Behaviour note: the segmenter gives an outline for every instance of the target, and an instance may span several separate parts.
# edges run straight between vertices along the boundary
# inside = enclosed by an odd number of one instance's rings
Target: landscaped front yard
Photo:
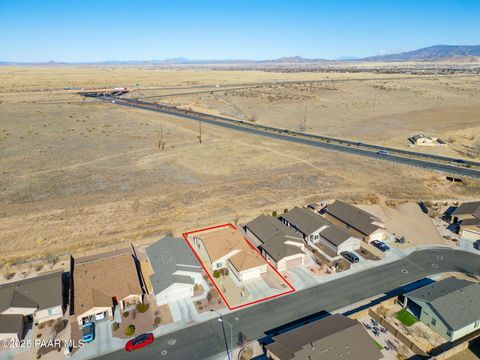
[[[151,332],[157,327],[170,323],[173,321],[168,305],[157,306],[155,300],[151,300],[143,304],[139,304],[135,309],[122,313],[121,323],[116,322],[112,323],[112,332],[114,337],[122,338],[124,339],[134,337],[140,334]]]

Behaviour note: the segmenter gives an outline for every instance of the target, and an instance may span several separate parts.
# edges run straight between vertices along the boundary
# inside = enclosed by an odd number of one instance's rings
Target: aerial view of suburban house
[[[261,215],[256,218],[244,226],[245,232],[267,260],[279,270],[284,270],[289,267],[301,265],[305,263],[304,243],[303,238],[292,229],[287,227],[280,221],[277,218],[265,215]]]
[[[480,308],[479,304],[480,294],[480,284],[460,279],[452,278],[448,278],[412,291],[404,295],[403,306],[421,321],[444,338],[450,341],[454,341],[475,331],[480,330]]]
[[[480,239],[480,200],[475,202],[469,202],[461,204],[459,207],[455,209],[451,215],[453,221],[459,223],[459,234],[463,237],[469,239],[476,240]]]
[[[55,272],[5,284],[0,286],[0,339],[6,338],[21,339],[23,333],[24,325],[28,322],[40,323],[62,317],[64,313],[63,288],[62,281],[62,271]]]
[[[221,228],[196,234],[193,238],[193,243],[196,251],[206,260],[207,264],[203,264],[215,270],[226,268],[234,274],[237,280],[242,281],[258,277],[262,274],[267,272],[267,263],[255,249],[250,246],[239,231],[231,227],[223,227]]]
[[[113,313],[117,308],[121,311],[127,310],[142,302],[143,293],[140,276],[137,270],[136,260],[131,253],[124,254],[91,260],[83,262],[81,259],[75,262],[73,274],[73,302],[74,312],[80,326],[85,322],[92,320],[95,316],[113,318]]]
[[[326,246],[332,253],[337,255],[344,251],[353,251],[360,248],[360,239],[348,233],[332,223],[328,221],[316,213],[305,208],[296,207],[281,216],[281,220],[286,226],[296,230],[308,244],[315,244],[320,242]]]
[[[277,360],[306,359],[310,359],[335,360],[339,359],[348,360],[357,360],[361,359],[376,360],[382,359],[383,355],[376,347],[373,340],[367,333],[361,323],[339,314],[335,314],[302,326],[274,337],[272,343],[265,346],[269,358]]]
[[[323,216],[329,221],[347,230],[351,234],[362,239],[364,241],[369,243],[374,240],[383,240],[386,233],[385,225],[381,219],[357,207],[342,201],[337,200],[330,204],[323,210]]]
[[[199,263],[188,246],[185,240],[179,238],[165,237],[146,248],[147,259],[152,269],[150,280],[157,304],[165,303],[174,300],[178,300],[194,296],[194,285],[202,282],[202,269]]]

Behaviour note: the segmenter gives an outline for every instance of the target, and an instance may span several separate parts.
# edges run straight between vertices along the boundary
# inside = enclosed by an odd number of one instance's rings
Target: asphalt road
[[[109,102],[114,100],[117,105],[153,111],[185,118],[231,129],[285,141],[293,142],[311,146],[333,150],[401,164],[441,172],[459,177],[465,177],[480,178],[480,163],[466,160],[461,164],[453,162],[458,159],[385,147],[348,140],[298,132],[245,122],[207,114],[187,112],[170,106],[160,105],[141,100],[107,97],[97,97]],[[390,150],[390,155],[380,155],[376,152],[383,149]]]
[[[233,325],[235,343],[240,331],[249,339],[256,339],[264,336],[265,331],[321,311],[332,311],[393,290],[403,285],[433,274],[453,271],[480,276],[480,255],[451,249],[431,249],[418,251],[401,260],[358,273],[327,283],[310,288],[239,310],[224,316],[224,320]],[[206,359],[225,352],[225,347],[221,325],[217,318],[209,321],[197,324],[155,339],[154,343],[148,347],[129,354],[121,350],[99,357],[104,360],[143,359]],[[225,326],[226,336],[230,340],[230,327]]]

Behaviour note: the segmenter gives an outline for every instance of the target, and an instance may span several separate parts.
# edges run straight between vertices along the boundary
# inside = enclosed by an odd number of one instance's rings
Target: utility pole
[[[198,139],[199,137],[199,142],[201,145],[202,141],[202,130],[201,123],[202,125],[200,118],[199,121],[199,134]]]

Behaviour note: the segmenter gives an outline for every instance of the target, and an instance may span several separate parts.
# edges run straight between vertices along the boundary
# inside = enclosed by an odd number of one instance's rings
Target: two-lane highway
[[[233,325],[234,347],[240,331],[250,340],[262,337],[265,331],[324,310],[332,311],[393,290],[401,286],[427,276],[445,272],[458,272],[474,275],[480,275],[480,256],[469,252],[443,248],[417,251],[401,260],[357,273],[323,284],[236,311],[224,316],[224,320]],[[141,359],[164,359],[187,360],[206,359],[226,351],[220,322],[216,318],[157,338],[152,345],[131,354],[121,350],[99,357],[106,360]],[[227,338],[230,338],[229,327],[226,326]]]

